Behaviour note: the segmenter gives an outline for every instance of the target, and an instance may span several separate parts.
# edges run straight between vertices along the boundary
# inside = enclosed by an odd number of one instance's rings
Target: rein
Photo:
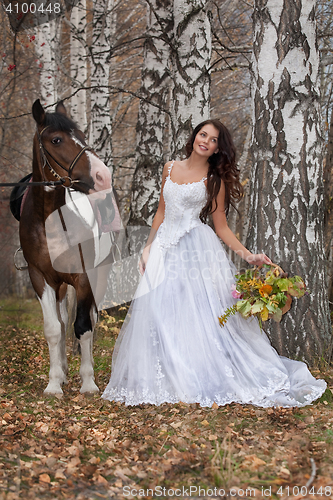
[[[61,180],[57,180],[59,181],[53,181],[27,182],[6,183],[0,183],[0,187],[7,187],[5,186],[11,187],[28,185],[31,186],[38,185],[49,186],[64,185],[64,182]]]

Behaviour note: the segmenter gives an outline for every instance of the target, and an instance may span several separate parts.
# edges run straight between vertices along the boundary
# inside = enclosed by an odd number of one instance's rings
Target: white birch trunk
[[[42,24],[36,28],[36,51],[38,58],[37,62],[40,76],[41,102],[45,106],[54,105],[57,101],[57,78],[59,78],[59,72],[56,58],[59,53],[59,24],[61,23],[61,19],[56,19]]]
[[[248,133],[247,133],[243,149],[242,154],[238,162],[238,167],[241,173],[240,176],[240,180],[244,187],[244,195],[241,201],[237,203],[236,208],[230,206],[230,211],[228,217],[228,225],[240,241],[245,243],[248,234],[249,226],[249,220],[247,216],[250,206],[250,185],[249,181],[250,173],[250,162],[247,160],[250,154],[251,138],[251,127],[249,127]],[[240,256],[234,252],[225,244],[225,248],[230,258],[234,263],[238,270],[244,267],[244,262]]]
[[[71,25],[70,56],[71,91],[74,92],[86,85],[87,80],[87,76],[86,31],[86,0],[79,0],[72,8],[70,17]],[[71,117],[80,127],[85,133],[87,130],[87,115],[86,90],[80,90],[71,97]]]
[[[247,244],[251,250],[268,253],[272,260],[292,275],[297,274],[304,278],[311,292],[309,296],[294,301],[290,312],[286,314],[280,324],[269,322],[268,332],[274,345],[281,354],[304,359],[312,363],[322,356],[329,358],[331,349],[331,331],[325,277],[325,265],[323,243],[323,222],[322,143],[320,131],[320,111],[317,81],[319,58],[316,41],[315,10],[315,0],[256,0],[254,14],[253,97],[253,129],[252,142],[253,168],[251,180],[250,229]]]
[[[91,104],[90,135],[90,144],[105,164],[111,168],[112,164],[112,124],[109,95],[110,59],[116,23],[115,16],[113,12],[114,4],[114,0],[97,0],[94,2],[93,23],[93,30],[91,50],[91,85],[92,89],[90,94]]]
[[[209,69],[211,58],[211,27],[205,9],[207,4],[206,0],[174,0],[174,45],[172,67],[173,74],[172,114],[174,157],[179,157],[187,140],[193,129],[200,122],[209,118],[210,88],[210,80]]]
[[[165,109],[166,109],[170,84],[169,72],[170,54],[169,44],[165,42],[165,37],[172,35],[172,4],[170,0],[166,0],[162,3],[157,0],[149,1],[146,39],[144,47],[144,59],[141,80],[142,84],[140,94],[144,97],[140,102],[137,126],[136,169],[133,177],[130,218],[128,224],[134,226],[150,226],[157,209],[161,184],[161,180],[164,161],[163,152],[165,140],[166,116]]]
[[[330,303],[330,310],[333,311],[333,185],[332,181],[333,177],[333,112],[331,112],[331,116],[330,125],[328,133],[328,142],[326,158],[324,170],[324,189],[325,211],[325,228],[324,232],[325,236],[325,254],[327,261],[327,266],[328,270],[327,277],[327,286]]]

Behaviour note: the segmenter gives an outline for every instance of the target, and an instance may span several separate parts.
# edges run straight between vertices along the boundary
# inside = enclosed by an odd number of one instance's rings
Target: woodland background
[[[114,184],[119,195],[123,222],[132,225],[150,225],[157,205],[162,168],[165,161],[182,155],[181,147],[193,126],[209,115],[220,119],[231,129],[238,151],[238,160],[246,193],[238,212],[233,211],[229,218],[230,225],[242,241],[268,253],[294,274],[299,273],[309,281],[313,294],[282,327],[290,332],[300,323],[303,338],[282,340],[281,330],[271,335],[280,353],[309,358],[331,352],[330,329],[327,298],[332,288],[332,206],[333,124],[331,124],[333,51],[332,7],[329,0],[286,0],[280,13],[276,45],[280,64],[296,46],[306,54],[309,87],[308,101],[300,100],[299,105],[310,129],[315,122],[316,142],[308,148],[320,152],[313,158],[318,167],[314,171],[306,164],[309,185],[314,182],[319,201],[314,232],[321,230],[315,244],[307,242],[293,218],[270,202],[265,221],[259,221],[264,202],[258,195],[261,189],[268,199],[273,195],[269,188],[275,174],[266,169],[267,185],[259,187],[258,181],[267,165],[261,165],[260,140],[267,142],[269,123],[279,123],[279,116],[261,118],[263,100],[254,91],[264,80],[260,51],[266,49],[266,60],[276,57],[275,42],[268,48],[263,26],[267,27],[282,4],[282,1],[244,0],[188,1],[118,0],[82,0],[69,10],[63,6],[63,15],[35,27],[16,32],[11,29],[5,9],[0,9],[2,60],[0,86],[0,182],[17,181],[31,171],[33,124],[31,105],[38,97],[51,111],[58,100],[63,99],[71,116],[86,133],[87,139],[113,171]],[[18,225],[9,212],[9,188],[0,188],[1,274],[0,295],[32,296],[27,273],[15,271],[13,255],[18,245]],[[274,97],[276,101],[297,99],[301,93],[287,76],[281,75],[281,84]],[[317,25],[316,40],[301,25],[300,14],[309,7],[309,25]],[[295,263],[299,252],[291,243],[300,237],[309,245],[300,251],[313,257]],[[310,228],[312,208],[305,208],[305,212],[298,212],[297,218]],[[304,332],[318,324],[324,326],[317,338],[309,339]],[[274,235],[277,218],[280,241],[267,238],[268,225]],[[311,67],[318,63],[318,77],[311,83]],[[289,244],[292,252],[288,255],[283,251]],[[282,83],[289,79],[289,86],[285,91]],[[290,203],[281,191],[281,198],[286,204]],[[291,241],[282,241],[288,231]]]
[[[254,488],[256,498],[280,498],[332,498],[332,468],[333,432],[332,371],[317,352],[329,352],[329,320],[328,301],[332,280],[332,169],[333,163],[332,84],[332,8],[330,0],[264,0],[168,1],[146,0],[86,2],[52,22],[14,34],[4,10],[0,9],[1,32],[0,101],[0,182],[17,181],[31,171],[33,126],[31,104],[38,98],[53,111],[56,101],[63,98],[70,113],[85,131],[89,141],[113,170],[114,182],[120,198],[123,221],[149,224],[156,205],[163,162],[178,154],[177,136],[181,142],[193,123],[186,119],[186,111],[195,109],[219,118],[230,128],[235,139],[246,195],[237,212],[230,213],[229,223],[242,240],[275,255],[283,267],[292,273],[298,272],[309,281],[312,294],[295,306],[281,324],[290,336],[277,331],[276,344],[280,351],[310,358],[320,366],[311,373],[327,381],[329,389],[314,405],[299,409],[256,409],[249,405],[203,408],[196,405],[166,404],[157,409],[145,404],[134,408],[79,394],[78,357],[69,352],[70,381],[62,399],[43,396],[49,368],[40,307],[33,295],[26,272],[16,272],[12,257],[18,245],[18,224],[9,213],[9,188],[0,188],[0,427],[0,500],[63,498],[76,499],[123,498],[123,487],[152,489],[159,485],[170,491],[164,498],[174,497],[172,489],[196,485],[205,488]],[[123,323],[127,307],[101,315],[97,328],[94,352],[96,381],[101,389],[108,383],[113,345]],[[288,132],[301,131],[310,144],[310,131],[316,129],[317,144],[309,145],[318,155],[312,157],[318,168],[294,162],[290,169],[286,160],[287,118],[279,113],[292,100],[299,100],[302,120]],[[297,72],[289,59],[277,90],[268,84],[268,108],[259,92],[272,78],[264,74],[272,62],[275,69],[287,58],[289,49],[312,54],[305,57],[307,92],[290,83]],[[288,212],[288,188],[296,201],[304,198],[297,184],[297,174],[305,176],[305,194],[317,186],[320,208],[312,241],[304,228],[312,228],[312,206]],[[309,26],[317,22],[318,54],[314,37],[299,24],[300,11],[309,8]],[[274,152],[274,164],[285,176],[276,190],[276,173],[269,163],[264,164],[262,150]],[[269,43],[263,29],[274,23],[278,37]],[[190,61],[187,42],[198,40],[198,50],[193,49]],[[319,323],[326,324],[322,338],[315,336]],[[255,215],[265,214],[265,225],[256,224]],[[270,140],[273,123],[280,140]],[[260,47],[266,50],[265,63],[260,62]],[[305,244],[295,258],[299,237]],[[285,157],[281,166],[281,153],[270,146],[277,144]],[[194,87],[198,88],[205,99],[197,99]],[[198,16],[205,29],[195,29]],[[284,256],[283,248],[292,249],[294,253]],[[259,195],[271,197],[271,203],[266,203]],[[211,38],[212,52],[204,50]],[[302,327],[304,335],[292,342]],[[196,69],[202,86],[196,86]],[[187,35],[191,27],[198,37]],[[183,105],[185,94],[190,105]],[[234,498],[244,498],[244,492]]]

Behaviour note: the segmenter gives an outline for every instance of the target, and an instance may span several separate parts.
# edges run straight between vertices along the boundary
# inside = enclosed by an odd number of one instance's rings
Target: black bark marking
[[[268,90],[267,101],[270,109],[273,110],[275,106],[274,105],[274,82],[270,81],[268,86]]]
[[[300,19],[302,7],[302,0],[284,0],[283,8],[278,29],[278,39],[276,44],[276,48],[278,56],[278,61],[281,63],[288,53],[291,50],[297,47],[303,47],[307,44],[306,35],[302,33]],[[305,53],[306,59],[308,59],[310,52],[308,44],[307,47],[308,53]]]
[[[192,22],[194,16],[200,14],[203,9],[203,6],[196,6],[186,15],[182,21],[178,24],[176,32],[177,37],[179,37],[182,35],[183,31],[185,31],[190,22]]]

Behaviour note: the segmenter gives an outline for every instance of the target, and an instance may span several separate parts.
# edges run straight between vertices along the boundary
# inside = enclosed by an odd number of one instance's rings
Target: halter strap
[[[44,132],[49,126],[44,127],[40,133],[39,133],[37,128],[37,133],[41,154],[42,158],[44,161],[43,169],[47,165],[52,175],[60,181],[62,181],[62,185],[65,187],[71,187],[74,182],[80,182],[77,180],[72,180],[71,177],[74,168],[77,163],[84,152],[92,150],[91,146],[84,146],[79,152],[70,164],[69,169],[60,164],[46,148],[41,141],[41,137]],[[54,170],[48,159],[45,154],[45,153],[62,169],[68,173],[68,176],[62,177]]]
[[[80,158],[86,151],[90,151],[92,148],[88,146],[84,146],[78,154],[74,159],[71,164],[68,171],[69,175],[70,176],[73,170],[75,165]]]
[[[44,127],[40,133],[39,132],[40,137],[41,137],[44,131],[48,128],[49,128],[49,124],[48,126]]]

